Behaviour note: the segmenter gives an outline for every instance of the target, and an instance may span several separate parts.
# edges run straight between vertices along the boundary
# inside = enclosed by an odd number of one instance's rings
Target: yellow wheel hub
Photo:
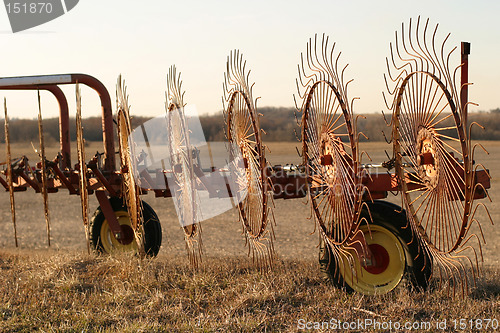
[[[118,241],[114,236],[109,226],[108,222],[105,218],[102,224],[100,233],[101,241],[103,247],[106,253],[119,252],[137,251],[138,247],[136,241],[134,240],[127,244],[123,244]],[[124,225],[128,226],[132,228],[131,222],[127,212],[123,211],[115,211],[115,214],[120,225]]]
[[[394,289],[400,282],[404,275],[406,263],[405,251],[399,239],[389,230],[381,226],[375,225],[370,225],[370,229],[365,225],[359,228],[364,232],[367,244],[372,254],[372,265],[362,266],[354,250],[347,250],[353,259],[353,267],[350,266],[347,258],[344,258],[344,264],[340,265],[339,269],[344,280],[353,290],[367,295],[384,294]]]

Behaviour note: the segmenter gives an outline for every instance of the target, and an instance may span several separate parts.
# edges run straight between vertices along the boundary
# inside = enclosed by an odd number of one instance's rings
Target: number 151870
[[[499,327],[499,321],[496,319],[468,319],[470,320],[462,319],[453,319],[452,322],[454,326],[454,329],[458,329],[463,330],[467,329],[476,330],[497,330]]]
[[[30,14],[45,13],[49,14],[52,13],[53,8],[51,3],[39,2],[33,2],[23,3],[16,2],[12,3],[6,3],[7,12],[10,14]]]

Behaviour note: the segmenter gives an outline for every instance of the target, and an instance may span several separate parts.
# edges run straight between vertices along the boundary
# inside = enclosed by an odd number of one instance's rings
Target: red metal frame
[[[65,95],[63,91],[56,85],[33,86],[29,85],[12,85],[2,86],[2,78],[0,78],[0,90],[45,90],[51,92],[54,96],[58,102],[59,108],[60,109],[59,116],[60,147],[61,153],[63,157],[62,162],[62,168],[71,168],[71,150],[70,145],[69,122],[69,112],[68,103]]]
[[[464,125],[467,126],[467,118],[468,110],[467,112],[468,96],[468,85],[470,84],[468,81],[468,56],[470,53],[470,43],[466,42],[462,42],[461,45],[461,89],[460,94],[461,110],[462,120]]]
[[[48,75],[0,78],[0,90],[47,90],[53,93],[59,103],[60,109],[60,140],[61,150],[65,167],[70,168],[70,145],[68,104],[63,92],[58,86],[63,85],[80,83],[88,86],[96,91],[100,97],[102,112],[103,141],[105,158],[104,169],[109,172],[115,171],[115,155],[113,121],[112,109],[110,96],[105,86],[98,79],[86,74],[61,74],[59,75]]]

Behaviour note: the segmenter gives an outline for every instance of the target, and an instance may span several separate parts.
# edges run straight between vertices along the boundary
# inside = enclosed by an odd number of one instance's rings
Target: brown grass
[[[78,198],[63,191],[49,195],[52,223],[53,249],[46,250],[45,225],[40,195],[30,191],[16,194],[20,250],[13,248],[8,193],[0,193],[0,282],[0,332],[62,331],[179,332],[297,331],[300,318],[308,322],[321,322],[335,319],[348,322],[369,319],[385,322],[431,322],[433,332],[437,322],[447,319],[447,331],[455,331],[452,320],[500,319],[500,263],[498,255],[500,231],[498,227],[490,225],[483,214],[481,219],[487,244],[483,248],[485,268],[476,285],[465,298],[448,296],[447,292],[435,289],[427,293],[409,292],[403,285],[389,295],[373,297],[345,293],[323,283],[319,275],[317,260],[317,234],[310,236],[315,224],[308,220],[309,210],[302,199],[276,201],[276,249],[279,258],[272,272],[263,275],[254,269],[246,256],[236,209],[205,222],[203,227],[205,252],[203,271],[193,273],[187,262],[180,228],[171,199],[143,197],[158,213],[163,229],[163,243],[159,257],[153,260],[143,260],[123,255],[97,257],[87,254]],[[491,169],[493,177],[491,195],[493,203],[488,206],[495,222],[500,218],[500,206],[494,203],[500,192],[496,175],[500,170],[500,142],[486,144],[492,155],[478,159]],[[301,163],[293,144],[270,143],[272,164],[292,162]],[[389,145],[367,143],[359,146],[369,152],[374,162],[386,161],[383,149],[391,150]],[[87,152],[102,151],[102,144],[92,143]],[[91,210],[97,206],[96,200],[91,197]],[[30,150],[29,146],[14,148]],[[396,196],[391,201],[400,202]]]
[[[371,297],[346,293],[322,282],[315,262],[289,260],[277,262],[275,269],[266,275],[249,266],[247,258],[206,259],[203,271],[194,273],[183,258],[165,257],[142,261],[132,256],[122,255],[95,257],[76,252],[40,251],[0,251],[0,313],[2,332],[55,331],[116,331],[125,332],[148,331],[220,331],[225,332],[246,331],[296,331],[300,319],[312,322],[328,321],[332,318],[347,322],[368,319],[396,322],[430,322],[433,326],[439,320],[492,318],[500,319],[500,286],[498,269],[490,267],[471,294],[465,298],[451,298],[442,291],[420,292],[408,291],[403,285],[390,295]]]

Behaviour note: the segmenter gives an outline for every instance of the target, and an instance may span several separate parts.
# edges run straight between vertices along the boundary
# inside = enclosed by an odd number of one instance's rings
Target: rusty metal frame
[[[63,155],[63,163],[64,167],[70,168],[70,151],[69,116],[67,99],[62,91],[58,86],[63,85],[80,83],[88,86],[97,92],[101,101],[102,115],[103,141],[105,158],[104,169],[109,172],[115,171],[115,155],[113,120],[111,101],[110,96],[105,86],[97,79],[92,76],[85,74],[62,74],[60,75],[51,75],[11,77],[0,78],[0,90],[45,90],[49,91],[55,96],[59,103],[60,111],[60,139],[61,151]]]

